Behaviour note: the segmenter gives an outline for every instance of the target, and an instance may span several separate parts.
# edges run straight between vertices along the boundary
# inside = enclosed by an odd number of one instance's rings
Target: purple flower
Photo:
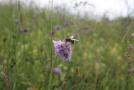
[[[19,31],[22,33],[27,33],[29,31],[25,28],[24,28]]]
[[[54,68],[53,69],[53,73],[57,75],[61,75],[62,71],[60,67],[56,67]]]
[[[72,50],[71,43],[69,42],[67,42],[59,40],[60,41],[53,41],[55,50],[55,53],[59,56],[64,60],[66,61],[70,61],[72,54]]]
[[[20,24],[20,20],[19,19],[15,19],[15,24],[18,25]]]
[[[56,25],[55,27],[54,25],[53,31],[57,31],[61,30],[62,27],[60,25]]]

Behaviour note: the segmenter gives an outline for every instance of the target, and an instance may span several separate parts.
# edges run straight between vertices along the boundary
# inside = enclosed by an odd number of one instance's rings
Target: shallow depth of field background
[[[64,9],[56,9],[52,10],[48,9],[49,8],[40,10],[39,8],[33,6],[27,7],[20,3],[0,5],[0,90],[134,90],[134,28],[134,19],[130,14],[126,17],[119,17],[111,21],[104,15],[102,19],[98,21],[87,17],[81,18],[78,16],[72,16]],[[62,40],[74,34],[79,41],[73,45],[73,53],[72,57],[71,62],[66,62],[56,55],[54,51],[52,40]],[[62,70],[62,74],[58,75],[52,71],[54,67],[60,67]]]

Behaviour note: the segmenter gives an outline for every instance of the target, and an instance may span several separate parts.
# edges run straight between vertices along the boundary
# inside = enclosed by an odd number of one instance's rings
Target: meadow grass
[[[0,90],[134,90],[134,75],[133,77],[134,70],[133,64],[134,56],[134,39],[131,35],[134,31],[134,19],[130,17],[122,18],[118,18],[112,21],[107,20],[105,17],[100,21],[96,21],[89,18],[80,18],[76,16],[72,16],[68,13],[61,10],[57,10],[53,11],[48,9],[41,10],[37,8],[33,8],[23,7],[19,5],[13,4],[6,5],[0,5]],[[52,40],[63,40],[72,35],[76,35],[79,42],[76,42],[73,46],[73,53],[72,57],[71,62],[66,62],[56,55],[54,51]],[[57,75],[52,72],[52,69],[56,67],[61,67],[62,71],[61,75]],[[127,47],[131,44],[130,48]]]

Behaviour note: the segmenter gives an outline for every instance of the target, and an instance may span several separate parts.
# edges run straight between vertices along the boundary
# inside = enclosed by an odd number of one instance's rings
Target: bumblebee
[[[74,36],[70,36],[70,37],[65,39],[65,42],[71,42],[69,43],[73,44],[78,41],[80,40],[75,39]]]

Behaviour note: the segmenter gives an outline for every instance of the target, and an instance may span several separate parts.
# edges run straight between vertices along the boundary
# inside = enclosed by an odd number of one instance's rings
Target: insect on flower
[[[75,39],[74,40],[74,36],[70,36],[72,37],[66,39],[62,41],[61,40],[57,41],[55,41],[53,40],[54,45],[55,53],[59,56],[64,60],[66,61],[70,61],[72,54],[72,43],[73,45],[75,41],[79,41]]]
[[[74,44],[75,41],[80,41],[76,39],[75,40],[74,36],[70,36],[70,38],[66,38],[65,41],[66,42],[71,42],[69,43]]]

